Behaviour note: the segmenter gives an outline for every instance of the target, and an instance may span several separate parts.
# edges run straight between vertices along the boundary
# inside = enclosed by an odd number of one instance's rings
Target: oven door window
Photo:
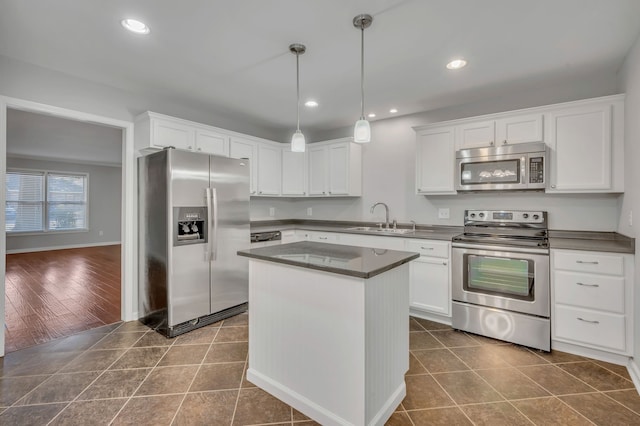
[[[510,160],[489,161],[460,163],[461,185],[468,185],[494,183],[520,183],[520,159],[512,159]]]
[[[466,254],[464,258],[465,266],[464,289],[467,291],[530,301],[534,300],[534,261],[528,259],[482,256]]]

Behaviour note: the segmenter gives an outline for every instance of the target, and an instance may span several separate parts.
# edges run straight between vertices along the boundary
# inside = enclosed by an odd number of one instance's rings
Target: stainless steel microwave
[[[456,191],[465,191],[510,190],[514,191],[531,190],[544,191],[546,187],[548,166],[547,159],[548,149],[544,143],[521,143],[523,144],[504,145],[496,147],[489,147],[465,149],[456,151]]]

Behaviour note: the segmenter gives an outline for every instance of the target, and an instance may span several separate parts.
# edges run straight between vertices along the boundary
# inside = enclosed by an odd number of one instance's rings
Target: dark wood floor
[[[120,245],[104,246],[6,255],[6,278],[5,351],[10,352],[97,327],[120,321],[121,293],[121,274]]]

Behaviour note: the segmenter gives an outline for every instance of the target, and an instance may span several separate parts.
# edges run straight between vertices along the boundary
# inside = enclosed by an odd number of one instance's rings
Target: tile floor
[[[9,354],[3,360],[0,369],[0,425],[6,425],[170,425],[310,425],[315,424],[300,413],[244,380],[247,360],[248,316],[243,314],[172,339],[168,340],[137,322],[119,323]],[[389,421],[389,425],[640,425],[640,399],[625,368],[560,352],[548,354],[458,331],[433,322],[412,318],[410,322],[410,371],[406,374],[407,396]]]

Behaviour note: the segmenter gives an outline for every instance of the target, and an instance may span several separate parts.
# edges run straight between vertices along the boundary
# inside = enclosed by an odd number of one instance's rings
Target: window
[[[88,175],[41,171],[8,171],[6,182],[5,229],[8,233],[80,230],[87,229],[87,187]]]

